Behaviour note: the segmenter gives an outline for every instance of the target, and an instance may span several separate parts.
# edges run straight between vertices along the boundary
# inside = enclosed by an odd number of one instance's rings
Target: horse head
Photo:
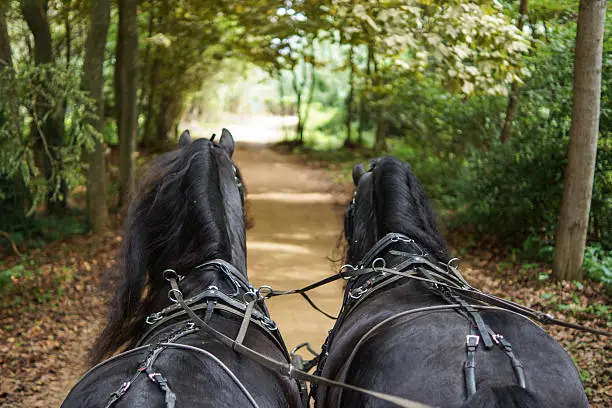
[[[220,259],[232,265],[246,278],[246,245],[244,201],[244,186],[239,170],[232,160],[234,149],[234,139],[228,130],[224,129],[218,143],[205,139],[192,140],[188,131],[183,132],[179,139],[179,148],[160,156],[150,164],[137,192],[129,207],[123,240],[115,268],[119,276],[118,288],[112,301],[108,323],[99,338],[92,354],[92,360],[97,361],[125,345],[132,346],[145,325],[145,319],[148,314],[169,304],[167,296],[168,283],[164,278],[163,271],[170,268],[186,278],[182,286],[187,296],[215,277],[205,274],[196,266],[215,259]]]
[[[389,233],[401,233],[415,240],[427,252],[440,261],[447,262],[450,258],[444,239],[438,230],[434,214],[426,195],[408,164],[393,157],[383,157],[372,161],[367,172],[361,163],[355,166],[352,173],[356,189],[354,196],[345,213],[345,234],[348,244],[346,262],[352,264],[357,264],[376,242]]]

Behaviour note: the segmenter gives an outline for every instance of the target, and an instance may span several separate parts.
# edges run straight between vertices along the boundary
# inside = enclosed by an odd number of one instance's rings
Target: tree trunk
[[[280,114],[282,121],[283,139],[288,139],[287,131],[287,127],[285,125],[285,119],[287,114],[285,104],[285,97],[283,83],[282,75],[282,71],[280,67],[277,67],[276,71],[278,83],[279,100]]]
[[[0,4],[0,70],[6,68],[12,71],[13,67],[12,58],[12,53],[10,44],[10,40],[8,34],[8,29],[5,16],[6,8],[8,8],[8,5]]]
[[[386,122],[383,111],[380,106],[377,110],[376,129],[375,137],[374,150],[379,153],[385,152],[387,149],[386,137],[387,127]],[[372,57],[372,61],[374,69],[374,74],[377,92],[381,92],[382,84],[382,79],[379,73],[377,62],[373,54]]]
[[[297,139],[301,145],[302,142],[303,129],[302,114],[302,95],[304,87],[304,84],[298,84],[297,75],[295,65],[292,69],[292,83],[294,91],[296,94],[296,100],[297,120],[296,133]]]
[[[354,46],[351,44],[348,57],[350,73],[349,74],[349,92],[347,96],[346,103],[346,119],[345,123],[346,127],[346,138],[344,142],[344,147],[351,147],[352,143],[351,138],[351,126],[353,119],[353,111],[354,89],[354,83],[355,65],[353,59],[354,50]]]
[[[91,3],[90,20],[90,26],[86,44],[84,62],[82,87],[96,103],[97,109],[97,117],[93,119],[91,125],[102,134],[104,130],[104,95],[103,90],[104,86],[103,69],[106,42],[110,20],[111,0],[97,0]],[[107,228],[108,217],[106,191],[106,174],[104,152],[104,140],[98,140],[95,145],[94,151],[88,155],[87,194],[87,218],[90,229],[95,232]]]
[[[147,147],[154,150],[163,150],[167,147],[167,143],[174,135],[174,129],[182,112],[183,102],[183,93],[175,90],[161,96],[157,114],[156,127],[151,140]]]
[[[305,111],[302,120],[301,126],[299,129],[299,138],[300,144],[304,144],[304,135],[303,135],[309,115],[314,95],[315,88],[316,82],[315,61],[314,38],[310,45],[311,53],[310,66],[311,64],[310,77],[310,81],[308,98],[306,104]],[[306,81],[306,69],[305,67],[304,76],[304,84]]]
[[[513,81],[511,87],[506,116],[500,137],[500,142],[505,143],[510,138],[512,131],[513,123],[516,113],[519,97],[519,85],[518,81]],[[528,17],[528,0],[520,0],[519,13],[519,17],[517,27],[519,30],[523,30],[524,24]]]
[[[22,0],[21,5],[22,13],[26,22],[34,37],[34,57],[36,65],[53,64],[52,41],[49,22],[47,16],[46,9],[40,0]],[[64,113],[62,108],[55,109],[38,104],[34,126],[35,132],[41,140],[45,140],[38,145],[46,144],[51,147],[61,148],[63,142],[64,122]],[[65,184],[60,182],[62,193],[59,198],[55,198],[53,190],[48,194],[47,211],[52,214],[63,213],[67,206],[67,201]],[[45,176],[51,186],[56,176],[57,167],[61,167],[61,162],[56,162],[57,158],[53,157],[49,152],[53,150],[45,149],[46,153],[42,153]],[[49,86],[50,81],[43,80],[40,86],[44,89]],[[43,124],[38,122],[42,118],[46,118]]]
[[[556,233],[556,241],[553,268],[553,277],[557,280],[581,280],[583,259],[587,230],[593,183],[600,109],[602,54],[606,5],[606,0],[580,0],[580,6],[577,27],[573,92],[572,121],[569,134],[568,159],[564,182],[564,191]]]
[[[361,147],[363,144],[363,132],[365,127],[366,117],[366,97],[367,93],[371,87],[371,61],[373,57],[373,52],[371,44],[368,44],[368,53],[366,67],[366,75],[365,82],[367,90],[361,93],[360,101],[359,114],[358,139],[358,143]]]
[[[0,183],[8,186],[10,194],[4,199],[0,199],[0,210],[3,214],[0,217],[5,216],[4,220],[9,220],[16,224],[22,223],[26,217],[26,203],[28,195],[28,191],[23,182],[22,172],[18,171],[12,178],[7,178],[0,176]],[[8,5],[0,4],[0,74],[4,74],[5,69],[9,74],[1,77],[11,82],[14,76],[12,57],[12,53],[5,14]],[[6,90],[5,101],[8,105],[8,111],[4,113],[0,111],[0,127],[7,123],[9,127],[9,131],[12,136],[22,138],[20,123],[21,119],[18,111],[18,107],[15,103],[16,99],[13,95],[12,87],[8,84],[0,83],[0,89]]]
[[[116,71],[118,75],[117,87],[119,91],[115,98],[120,101],[119,106],[118,123],[120,147],[120,162],[119,207],[127,206],[135,185],[134,172],[134,156],[136,148],[137,124],[137,93],[138,87],[137,83],[138,53],[138,25],[137,14],[138,0],[119,0],[119,32],[117,48],[120,59],[120,64]]]

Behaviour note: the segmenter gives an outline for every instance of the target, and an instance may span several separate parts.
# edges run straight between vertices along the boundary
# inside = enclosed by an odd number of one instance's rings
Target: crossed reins
[[[179,288],[178,277],[169,275],[167,279],[170,283],[171,287],[170,291],[171,299],[181,306],[196,326],[206,331],[215,339],[238,353],[271,370],[299,381],[307,381],[318,384],[337,387],[359,392],[375,397],[405,408],[426,408],[430,406],[403,398],[362,388],[310,374],[297,368],[291,363],[282,362],[260,353],[242,344],[244,338],[249,325],[250,315],[256,303],[262,302],[266,299],[269,292],[258,290],[259,296],[248,303],[240,329],[235,339],[230,337],[215,329],[202,319],[198,315],[185,300]]]
[[[166,277],[171,284],[170,297],[191,318],[195,325],[211,334],[214,338],[234,351],[271,370],[299,381],[308,381],[315,384],[336,387],[362,393],[405,407],[428,407],[423,404],[403,398],[355,386],[308,373],[295,367],[293,364],[276,360],[245,346],[242,342],[245,337],[255,305],[272,297],[293,294],[301,294],[315,309],[331,318],[335,318],[318,308],[308,296],[306,292],[340,279],[352,279],[372,273],[384,274],[390,277],[413,279],[456,291],[464,296],[489,305],[473,305],[477,310],[504,310],[547,325],[552,324],[574,329],[582,330],[601,335],[610,336],[610,332],[556,319],[549,315],[518,304],[514,302],[484,293],[472,287],[464,280],[456,269],[447,264],[447,271],[428,260],[425,256],[414,255],[410,263],[405,262],[400,265],[401,269],[417,266],[428,269],[430,278],[417,275],[413,272],[405,272],[383,266],[375,266],[378,253],[393,243],[401,241],[413,243],[415,242],[402,234],[392,233],[384,237],[371,249],[358,266],[344,265],[336,274],[298,289],[278,291],[266,286],[256,290],[257,297],[249,301],[243,312],[243,321],[236,339],[228,336],[215,329],[202,319],[183,297],[179,287],[178,277],[172,276]],[[372,328],[362,337],[361,342],[365,341],[375,330],[395,319],[419,312],[456,309],[461,308],[462,304],[449,304],[408,310],[390,317]],[[352,309],[342,310],[344,315],[350,313]],[[371,268],[364,266],[371,264]]]
[[[283,291],[272,290],[267,297],[271,297],[292,294],[299,294],[312,304],[312,300],[307,297],[306,293],[311,290],[340,279],[350,279],[374,273],[382,273],[424,282],[451,289],[475,300],[512,311],[530,319],[535,320],[545,325],[555,325],[606,336],[612,336],[611,332],[557,319],[550,315],[502,298],[479,291],[468,284],[454,267],[445,265],[451,272],[443,269],[429,260],[424,256],[413,256],[411,264],[406,264],[401,267],[404,268],[413,265],[425,266],[438,280],[419,276],[414,273],[408,273],[382,266],[376,266],[371,264],[376,260],[377,254],[392,243],[400,241],[414,243],[410,238],[398,233],[389,233],[379,241],[366,255],[363,260],[356,267],[351,265],[343,265],[336,274],[298,289]],[[331,318],[335,318],[327,313],[321,312]],[[364,265],[372,265],[370,268]],[[321,311],[318,307],[314,309]]]
[[[155,315],[162,316],[144,336],[142,340],[163,323],[186,314],[192,321],[194,325],[210,334],[213,338],[238,353],[275,372],[299,381],[306,381],[319,385],[324,385],[358,392],[378,398],[402,407],[413,408],[426,408],[425,404],[388,394],[366,389],[342,382],[311,374],[297,368],[293,364],[277,360],[253,350],[242,343],[245,337],[250,324],[254,323],[261,328],[266,329],[259,321],[263,316],[254,307],[259,305],[265,309],[264,301],[272,297],[299,293],[314,308],[328,317],[335,318],[319,308],[307,295],[309,291],[340,279],[355,281],[360,276],[375,274],[383,275],[387,281],[406,278],[428,283],[457,292],[466,297],[489,305],[473,305],[478,310],[505,310],[539,322],[545,325],[552,324],[602,335],[610,336],[612,333],[553,318],[549,315],[501,298],[484,293],[472,287],[464,280],[456,269],[448,265],[446,270],[428,260],[422,252],[393,268],[387,268],[382,258],[377,258],[379,253],[393,243],[400,242],[412,243],[418,248],[414,241],[401,234],[391,233],[376,243],[357,266],[345,265],[335,274],[306,286],[298,289],[278,291],[264,285],[255,291],[239,274],[232,273],[233,267],[224,261],[214,260],[201,266],[218,264],[228,272],[228,276],[237,286],[246,288],[250,298],[245,304],[230,298],[214,288],[199,294],[189,299],[184,299],[179,286],[180,277],[174,270],[166,270],[164,276],[170,283],[169,298],[175,303]],[[243,318],[236,338],[232,338],[212,327],[195,312],[203,308],[207,310],[207,321],[215,308],[228,311]],[[405,311],[394,315],[372,327],[360,340],[361,345],[372,333],[382,326],[398,318],[425,311],[450,310],[462,308],[461,303],[424,307]],[[161,348],[170,347],[204,351],[195,347],[185,347],[181,344],[167,341],[157,344]],[[340,315],[345,318],[363,299],[360,294],[351,308],[345,308],[346,298]],[[286,347],[270,330],[264,330],[286,354]],[[415,275],[416,268],[427,269],[426,277]],[[258,406],[242,385],[241,388],[253,406]],[[211,305],[210,297],[223,301],[225,305],[218,304]],[[165,379],[160,375],[158,384],[163,391],[165,384]],[[381,289],[386,285],[380,284],[369,291],[370,296],[376,289]],[[208,299],[207,305],[202,307],[195,303]],[[410,272],[397,270],[412,268]],[[238,380],[230,371],[232,379]],[[351,290],[347,290],[346,294],[351,295]],[[225,373],[230,370],[223,366]]]

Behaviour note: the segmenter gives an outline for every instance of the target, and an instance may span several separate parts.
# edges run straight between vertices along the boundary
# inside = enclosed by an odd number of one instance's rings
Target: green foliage
[[[528,60],[532,76],[521,91],[519,110],[512,139],[505,144],[494,142],[489,149],[474,149],[469,156],[460,179],[454,184],[460,209],[454,221],[460,224],[474,224],[479,230],[499,237],[512,246],[521,245],[531,234],[551,243],[563,189],[563,179],[566,162],[568,136],[571,119],[573,48],[574,30],[558,28],[550,44],[539,49],[537,54]],[[612,208],[610,197],[612,181],[610,171],[612,150],[607,110],[602,116],[601,129],[591,212],[589,237],[593,240],[601,242],[606,248],[611,248]],[[605,87],[610,87],[612,76],[610,70],[604,70],[602,81]]]
[[[10,70],[0,71],[0,94],[11,96],[0,100],[0,129],[0,179],[17,181],[0,183],[0,200],[11,200],[15,195],[15,185],[22,184],[28,193],[30,212],[34,211],[49,195],[53,200],[61,198],[61,186],[63,182],[70,188],[84,184],[84,171],[86,166],[83,157],[84,153],[92,149],[96,140],[102,136],[90,125],[95,107],[92,102],[80,88],[80,74],[74,68],[48,64],[39,66],[25,65],[15,72]],[[49,116],[57,114],[64,106],[69,106],[64,123],[64,133],[60,143],[51,143],[44,131],[44,123]],[[40,164],[46,158],[51,165],[50,174],[43,174],[40,169]],[[44,116],[40,116],[40,112],[45,112]]]
[[[593,244],[586,247],[584,258],[583,267],[588,277],[596,281],[602,282],[612,286],[612,250],[605,250],[598,244]]]
[[[54,267],[54,265],[40,265],[26,254],[19,262],[9,267],[0,261],[0,305],[4,307],[24,303],[36,303],[41,304],[55,299],[62,294],[62,284],[71,281],[73,277],[71,269],[64,267]]]

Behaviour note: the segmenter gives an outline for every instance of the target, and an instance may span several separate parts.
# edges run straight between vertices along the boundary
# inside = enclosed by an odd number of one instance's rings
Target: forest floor
[[[0,385],[0,405],[8,407],[58,407],[70,389],[87,368],[86,356],[104,322],[111,283],[108,271],[121,241],[119,228],[106,233],[67,238],[28,252],[36,273],[13,277],[14,289],[9,298],[0,301],[1,338],[0,363],[3,375]],[[299,287],[332,273],[338,268],[341,254],[337,244],[341,236],[344,208],[353,186],[337,185],[331,176],[339,167],[310,163],[303,157],[282,154],[264,145],[238,145],[235,159],[244,176],[248,190],[248,214],[254,221],[254,227],[247,232],[249,277],[255,285],[267,284],[279,289]],[[473,252],[462,256],[461,270],[470,282],[487,292],[511,298],[531,307],[544,308],[556,315],[594,327],[605,327],[610,320],[610,299],[601,285],[588,282],[555,284],[537,278],[547,271],[540,266],[501,262],[487,252]],[[550,327],[549,332],[567,349],[578,366],[593,407],[606,407],[612,400],[612,349],[609,341],[590,334]],[[317,349],[333,323],[309,307],[300,296],[274,298],[269,304],[272,315],[281,329],[289,348],[308,340]],[[339,284],[324,287],[311,294],[319,306],[333,314],[339,309],[341,290]],[[8,266],[17,264],[19,259],[6,260]]]

